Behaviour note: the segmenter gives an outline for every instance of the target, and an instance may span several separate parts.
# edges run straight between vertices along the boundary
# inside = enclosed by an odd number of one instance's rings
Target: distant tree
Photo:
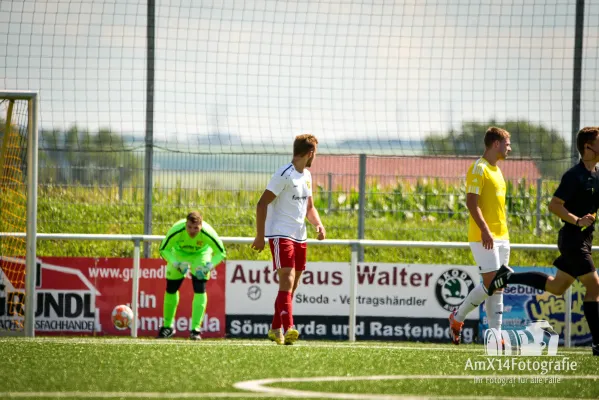
[[[484,150],[484,134],[489,126],[497,126],[507,130],[511,133],[512,152],[511,158],[533,159],[537,165],[543,176],[550,178],[560,177],[570,164],[569,147],[562,136],[556,131],[524,120],[510,121],[502,123],[492,120],[488,122],[467,121],[462,124],[461,131],[451,131],[446,134],[433,134],[425,139],[425,153],[431,155],[445,155],[472,156],[481,155]]]
[[[40,165],[44,166],[40,179],[41,183],[51,181],[58,183],[78,183],[87,185],[100,183],[105,184],[117,183],[119,179],[130,180],[137,172],[141,166],[141,159],[125,146],[122,136],[106,128],[100,129],[97,133],[93,134],[74,125],[65,132],[54,130],[45,130],[41,132],[40,149]],[[119,166],[123,166],[123,174],[120,178]]]

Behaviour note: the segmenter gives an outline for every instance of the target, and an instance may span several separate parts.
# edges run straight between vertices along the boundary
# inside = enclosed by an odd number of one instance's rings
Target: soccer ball
[[[128,329],[134,317],[131,308],[126,305],[118,305],[113,309],[112,316],[112,321],[115,328],[119,330],[123,330]]]

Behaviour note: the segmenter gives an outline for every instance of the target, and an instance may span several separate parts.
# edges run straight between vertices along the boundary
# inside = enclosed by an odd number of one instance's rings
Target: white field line
[[[295,382],[332,382],[366,380],[370,381],[378,380],[471,380],[485,378],[513,379],[524,378],[530,379],[535,378],[558,378],[566,380],[599,380],[599,376],[589,375],[582,375],[578,376],[568,375],[502,375],[498,376],[488,375],[413,375],[392,375],[390,376],[363,376],[323,377],[285,378],[277,378],[246,381],[234,384],[235,388],[252,392],[257,392],[265,394],[277,395],[281,397],[320,398],[357,400],[361,399],[384,400],[395,400],[437,398],[468,399],[492,399],[497,397],[479,396],[414,396],[396,395],[358,394],[323,392],[289,389],[266,386],[278,383]],[[502,397],[504,399],[514,399],[531,400],[531,397]]]
[[[277,383],[292,382],[327,382],[365,380],[407,380],[411,379],[426,380],[462,380],[486,377],[471,375],[453,375],[449,376],[433,375],[395,375],[391,376],[330,377],[296,378],[278,378],[247,381],[234,384],[237,389],[247,390],[253,392],[217,392],[211,393],[193,392],[171,393],[149,392],[0,392],[0,398],[105,398],[109,399],[118,398],[138,398],[177,399],[200,398],[280,398],[284,397],[307,398],[343,399],[352,400],[364,399],[373,400],[408,400],[439,399],[472,400],[480,399],[487,400],[496,399],[519,400],[530,400],[535,398],[527,397],[468,396],[422,396],[400,395],[382,395],[362,393],[358,394],[323,392],[308,391],[269,387],[265,386]],[[584,375],[580,376],[562,375],[551,375],[550,378],[556,378],[574,380],[578,379],[593,380],[599,380],[599,376]],[[544,375],[505,375],[500,378],[510,379],[525,378],[549,378]],[[557,398],[543,398],[552,400],[565,399],[565,397]],[[486,376],[492,378],[495,376]]]
[[[159,346],[163,345],[182,346],[205,346],[224,347],[228,346],[249,347],[276,346],[271,342],[266,340],[260,341],[216,340],[204,340],[200,342],[185,340],[169,340],[117,338],[66,338],[62,337],[12,338],[0,338],[0,344],[5,343],[25,342],[46,343],[71,344],[92,345],[140,345]],[[437,344],[433,344],[429,347],[397,345],[393,344],[370,344],[377,342],[337,343],[319,343],[315,341],[304,341],[287,348],[307,347],[314,348],[336,349],[340,348],[363,349],[382,349],[407,351],[411,350],[418,351],[428,351],[477,352],[484,356],[484,349],[482,346],[472,347],[469,345],[459,347],[451,345]],[[579,350],[558,350],[558,356],[565,354],[577,354],[581,355],[590,354],[590,349],[582,348]]]

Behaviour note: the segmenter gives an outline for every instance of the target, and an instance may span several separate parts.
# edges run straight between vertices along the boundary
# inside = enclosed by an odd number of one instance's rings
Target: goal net
[[[33,336],[35,274],[36,200],[37,172],[37,160],[36,97],[35,93],[19,92],[0,92],[0,335],[13,334],[22,334]],[[32,313],[27,312],[26,304],[32,304]]]

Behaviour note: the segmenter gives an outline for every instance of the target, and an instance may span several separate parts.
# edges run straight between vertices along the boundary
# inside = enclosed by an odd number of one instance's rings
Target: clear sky
[[[231,149],[230,143],[207,136],[213,132],[231,133],[234,142],[253,152],[288,144],[298,132],[316,133],[324,147],[346,139],[364,138],[420,140],[430,133],[458,129],[462,120],[527,119],[557,130],[569,140],[571,127],[575,0],[540,0],[286,1],[156,0],[155,138],[183,149],[209,139],[211,152]],[[28,89],[41,91],[41,127],[63,129],[74,124],[93,130],[106,126],[116,131],[143,135],[145,128],[146,53],[146,2],[133,0],[0,0],[0,89]],[[585,15],[583,81],[581,125],[599,125],[597,109],[599,1],[587,1]]]

